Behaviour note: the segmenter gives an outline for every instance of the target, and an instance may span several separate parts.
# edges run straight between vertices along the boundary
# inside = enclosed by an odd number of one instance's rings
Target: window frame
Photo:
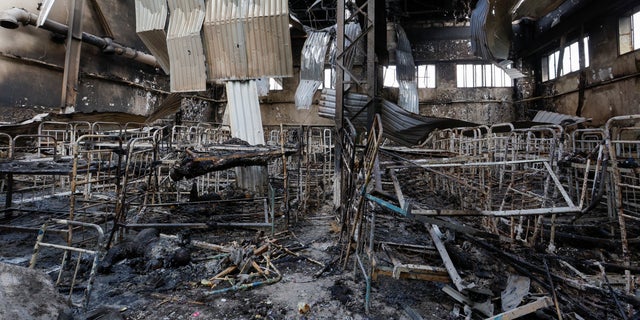
[[[619,18],[618,23],[618,50],[619,55],[623,55],[629,53],[640,50],[640,7],[637,7],[629,14]]]
[[[514,85],[513,80],[504,70],[494,64],[480,63],[456,63],[456,88],[513,88]]]
[[[559,48],[544,56],[540,59],[541,67],[542,82],[551,81],[567,75],[581,70],[580,65],[580,42],[582,41],[583,45],[584,59],[584,68],[590,67],[590,52],[589,48],[590,38],[588,35],[580,39],[575,40],[564,46],[564,48]],[[560,74],[556,74],[559,63],[562,63],[562,68]],[[562,62],[559,61],[561,49],[564,51],[562,58]]]

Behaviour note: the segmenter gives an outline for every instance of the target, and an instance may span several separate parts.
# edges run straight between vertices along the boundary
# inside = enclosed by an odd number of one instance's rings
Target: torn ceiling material
[[[295,94],[295,102],[297,109],[309,109],[312,103],[313,97],[318,88],[322,84],[323,78],[326,52],[328,47],[329,40],[331,39],[329,32],[323,31],[310,31],[302,49],[300,76],[300,81]]]
[[[470,20],[472,53],[476,56],[492,61],[498,62],[509,58],[509,51],[511,44],[512,33],[510,8],[512,0],[480,0],[473,11]]]
[[[247,1],[233,0],[210,0],[207,4],[204,32],[208,64],[208,80],[239,80],[266,77],[289,77],[293,75],[291,44],[291,38],[289,28],[289,10],[287,1],[281,0],[251,0]]]
[[[167,44],[170,60],[171,92],[179,92],[202,91],[206,91],[206,69],[204,52],[200,32],[205,14],[205,9],[204,0],[169,0],[170,16],[167,39]]]
[[[136,20],[136,33],[145,45],[156,58],[159,64],[165,73],[169,74],[170,70],[169,57],[167,46],[167,36],[165,28],[168,11],[166,0],[135,0]]]

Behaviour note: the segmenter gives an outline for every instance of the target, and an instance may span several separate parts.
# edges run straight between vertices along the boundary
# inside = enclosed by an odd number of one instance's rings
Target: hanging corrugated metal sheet
[[[136,32],[142,41],[156,59],[165,73],[170,74],[170,67],[165,28],[168,11],[166,0],[135,0],[136,20]]]
[[[205,57],[200,32],[205,15],[205,9],[204,0],[169,0],[170,18],[167,36],[167,44],[170,60],[171,88],[171,92],[206,91],[206,72]]]
[[[252,145],[265,144],[259,101],[256,84],[254,80],[248,81],[227,81],[226,86],[227,100],[231,131],[232,136],[246,141]]]
[[[453,128],[467,126],[476,126],[476,124],[460,120],[446,118],[428,117],[408,112],[397,105],[386,100],[382,100],[381,113],[381,120],[383,127],[383,135],[393,141],[400,144],[410,146],[419,144],[435,129]],[[355,127],[362,127],[366,125],[367,121],[367,116],[366,111],[360,111],[369,103],[369,97],[363,94],[348,93],[345,98],[343,109],[345,118],[349,119]],[[323,90],[320,103],[319,114],[324,117],[333,118],[335,115],[335,90]]]
[[[510,0],[480,0],[473,11],[470,19],[472,52],[475,56],[483,58],[490,61],[500,61],[508,59],[510,46],[511,46],[512,28],[510,10],[512,4]]]
[[[397,24],[395,28],[397,36],[396,61],[396,78],[399,80],[413,81],[415,78],[416,69],[412,53],[411,45],[405,31],[404,30],[401,25]]]
[[[287,77],[292,76],[293,72],[290,34],[288,21],[289,17],[288,8],[288,2],[284,0],[211,0],[207,4],[204,32],[207,51],[208,67],[208,80],[234,80],[264,77]]]
[[[398,105],[404,109],[410,112],[414,113],[419,114],[419,99],[417,86],[417,82],[414,80],[399,80],[399,92]]]
[[[310,31],[303,47],[301,55],[301,60],[300,81],[295,94],[295,102],[297,109],[309,109],[312,103],[315,94],[323,79],[326,53],[329,41],[331,37],[329,32],[321,31]]]
[[[229,81],[226,83],[227,105],[227,111],[229,115],[231,134],[233,137],[241,139],[252,145],[261,145],[265,144],[264,133],[263,129],[258,95],[256,81],[251,80],[247,81]],[[266,183],[266,172],[265,168],[258,166],[253,166],[249,167],[241,167],[236,169],[238,187],[255,191],[261,191]]]
[[[415,63],[412,54],[411,45],[404,29],[398,23],[395,27],[397,38],[397,46],[395,51],[396,63],[396,79],[398,79],[399,87],[399,96],[398,105],[407,111],[418,114],[419,112],[419,100],[417,87],[417,83],[415,79],[416,71]]]

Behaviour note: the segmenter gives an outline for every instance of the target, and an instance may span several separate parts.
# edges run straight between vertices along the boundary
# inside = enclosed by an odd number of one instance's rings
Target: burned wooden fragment
[[[297,149],[290,148],[280,149],[273,149],[261,147],[226,146],[223,150],[218,151],[214,154],[208,154],[201,156],[190,150],[185,151],[185,156],[179,164],[171,169],[170,176],[172,180],[177,181],[184,179],[194,178],[211,172],[223,170],[235,167],[241,167],[261,165],[265,165],[269,162],[283,156],[288,156],[297,152]]]

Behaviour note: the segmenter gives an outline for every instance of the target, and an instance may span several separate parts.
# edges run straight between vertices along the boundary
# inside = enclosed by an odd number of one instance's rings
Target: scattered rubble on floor
[[[293,126],[265,129],[267,146],[228,145],[228,128],[207,125],[156,127],[102,123],[42,123],[37,136],[0,136],[2,187],[5,205],[0,237],[0,262],[35,268],[49,276],[71,304],[77,318],[111,313],[128,319],[157,318],[322,318],[501,319],[523,317],[546,319],[633,319],[640,306],[637,290],[640,186],[639,143],[635,138],[639,116],[611,119],[602,130],[552,125],[518,129],[509,124],[437,130],[419,147],[400,147],[385,139],[379,117],[368,134],[355,136],[347,129],[336,136],[330,128]],[[333,147],[338,140],[342,144],[341,207],[329,206],[334,175]],[[238,182],[253,179],[235,168],[255,164],[266,166],[265,188],[240,188]],[[208,162],[207,168],[194,169],[194,162]],[[12,277],[18,270],[2,274]]]

